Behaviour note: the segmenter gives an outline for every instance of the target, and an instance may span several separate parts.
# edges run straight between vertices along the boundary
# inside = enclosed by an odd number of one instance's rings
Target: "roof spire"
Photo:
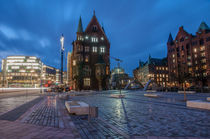
[[[173,39],[171,33],[169,35],[168,42],[166,42],[172,44],[173,43]]]
[[[151,64],[151,55],[149,54],[148,60],[148,64]]]
[[[82,22],[81,15],[80,17],[78,27],[77,32],[81,32],[79,33],[83,32]]]
[[[94,17],[95,15],[95,10],[94,8],[93,15]]]
[[[198,29],[198,31],[206,30],[210,30],[210,29],[207,24],[203,21],[202,21]]]

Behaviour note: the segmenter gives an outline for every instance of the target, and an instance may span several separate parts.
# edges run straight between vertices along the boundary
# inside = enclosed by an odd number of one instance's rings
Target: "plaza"
[[[22,139],[26,133],[27,134],[26,138],[39,138],[52,137],[52,131],[55,131],[54,138],[109,138],[149,138],[173,137],[171,138],[185,137],[210,138],[210,111],[206,110],[190,108],[186,107],[186,103],[183,99],[183,94],[168,92],[156,92],[161,97],[157,98],[144,97],[144,91],[122,91],[122,94],[126,94],[124,98],[115,98],[109,97],[113,94],[119,94],[119,91],[115,90],[108,91],[104,91],[98,92],[94,91],[88,92],[75,92],[76,96],[70,96],[68,100],[77,100],[85,102],[92,106],[98,106],[98,118],[91,118],[90,122],[86,116],[69,115],[64,104],[66,100],[59,98],[57,93],[33,94],[28,94],[27,99],[25,95],[5,97],[0,98],[1,105],[0,114],[0,122],[3,124],[9,124],[5,128],[1,126],[0,133],[4,133],[4,138],[12,138],[13,132],[17,132],[16,130],[23,132],[23,136],[19,135]],[[210,96],[208,93],[198,93],[194,94],[187,94],[187,100],[193,100],[197,99],[204,100]],[[7,103],[8,99],[12,99],[14,103],[10,103],[8,108]],[[32,135],[32,131],[39,131],[41,134],[34,132]],[[19,126],[21,127],[16,129],[13,128]],[[15,129],[9,132],[10,128]],[[23,124],[25,128],[21,128]],[[28,130],[24,130],[27,126]]]

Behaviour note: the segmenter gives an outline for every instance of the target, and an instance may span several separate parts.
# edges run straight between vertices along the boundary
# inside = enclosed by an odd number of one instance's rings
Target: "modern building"
[[[56,68],[50,66],[44,65],[43,66],[43,70],[41,79],[42,85],[45,85],[43,86],[48,87],[55,84],[56,82]]]
[[[39,87],[41,83],[41,80],[40,80],[42,72],[42,66],[43,64],[40,59],[34,56],[8,56],[7,58],[2,60],[2,74],[3,78],[2,85],[4,87]]]
[[[59,69],[56,69],[56,73],[55,82],[56,85],[61,84],[61,73]],[[67,85],[67,72],[65,71],[63,71],[63,84]]]
[[[139,61],[139,67],[133,70],[134,78],[136,80],[142,84],[144,87],[150,80],[151,82],[151,86],[152,84],[156,89],[161,87],[162,88],[166,88],[168,84],[169,77],[168,76],[168,71],[167,58],[160,59],[156,58],[151,58],[151,56],[149,56],[148,60],[145,62]]]
[[[196,33],[196,35],[193,35],[184,30],[183,26],[180,27],[175,39],[173,39],[171,33],[169,36],[167,44],[167,54],[168,60],[169,76],[170,86],[175,86],[179,87],[183,86],[183,83],[186,82],[187,86],[207,87],[210,88],[210,29],[205,22],[202,22],[199,27]]]
[[[129,83],[133,81],[133,78],[131,77],[126,73],[125,72],[123,68],[119,67],[114,67],[116,68],[112,69],[111,73],[110,82],[109,80],[110,85],[110,89],[124,89]]]
[[[104,29],[99,23],[94,12],[93,16],[91,20],[85,30],[83,32],[82,20],[80,16],[77,32],[77,36],[76,40],[72,43],[73,47],[73,50],[71,55],[70,70],[69,69],[70,74],[71,86],[73,89],[80,90],[97,90],[108,89],[110,72],[110,44],[108,39],[105,33]]]

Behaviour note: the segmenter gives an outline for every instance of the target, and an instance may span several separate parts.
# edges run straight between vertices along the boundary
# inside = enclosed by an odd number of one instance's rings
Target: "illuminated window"
[[[76,60],[73,60],[73,66],[77,65],[76,64]]]
[[[85,52],[89,52],[89,47],[87,46],[85,46]]]
[[[194,57],[197,58],[197,54],[195,54]]]
[[[195,47],[194,50],[195,54],[197,51],[197,49]]]
[[[88,38],[88,36],[85,36],[86,41]]]
[[[104,37],[101,37],[101,40],[104,40]]]
[[[174,58],[175,56],[173,53],[172,57]]]
[[[105,53],[105,47],[100,47],[100,51],[101,53]]]
[[[93,52],[97,52],[97,47],[93,46],[95,47],[92,47]]]
[[[205,57],[205,52],[201,53],[201,56],[204,57]]]
[[[85,62],[88,62],[89,60],[89,56],[87,54],[85,57]]]
[[[205,46],[201,46],[200,49],[200,51],[204,51],[205,50]]]
[[[91,40],[93,42],[98,42],[98,38],[96,37],[92,37]]]
[[[90,86],[90,78],[84,78],[84,86]]]
[[[203,69],[207,69],[207,65],[203,65]]]
[[[202,63],[206,63],[206,59],[202,59],[201,61]]]

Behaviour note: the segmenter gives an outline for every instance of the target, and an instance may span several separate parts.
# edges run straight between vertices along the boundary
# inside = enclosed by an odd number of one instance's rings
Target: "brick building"
[[[189,34],[188,32],[184,30],[183,26],[180,27],[175,39],[173,39],[171,33],[169,36],[167,44],[167,51],[169,74],[170,86],[176,86],[181,87],[183,84],[183,82],[186,82],[187,86],[193,86],[202,87],[206,86],[206,87],[210,88],[210,29],[205,22],[202,22],[199,27],[196,33],[196,35]]]
[[[70,81],[68,81],[72,84],[70,85],[73,89],[80,90],[95,90],[108,89],[109,80],[110,72],[110,57],[109,59],[110,51],[110,44],[108,39],[103,28],[99,23],[96,17],[94,12],[93,16],[86,29],[83,32],[82,20],[80,16],[77,32],[77,36],[76,40],[72,43],[73,47],[73,50],[71,54],[70,68],[72,68],[68,71],[70,72]]]
[[[149,56],[148,60],[145,62],[140,61],[139,63],[139,67],[133,70],[134,78],[144,86],[151,80],[152,82],[156,84],[156,87],[160,87],[163,88],[167,87],[168,83],[168,73],[167,58],[160,59],[156,58],[151,58],[151,56]]]

